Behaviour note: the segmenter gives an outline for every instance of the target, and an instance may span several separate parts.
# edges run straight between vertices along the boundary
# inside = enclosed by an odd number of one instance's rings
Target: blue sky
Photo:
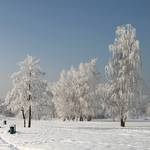
[[[139,39],[142,51],[143,69],[143,77],[150,88],[150,69],[149,71],[150,61],[149,57],[150,55],[150,0],[1,0],[0,3],[0,93],[3,97],[12,86],[9,76],[18,69],[16,63],[22,60],[29,54],[41,59],[41,66],[47,74],[46,77],[49,81],[53,81],[57,79],[59,74],[62,69],[68,69],[71,65],[76,66],[81,62],[85,62],[94,57],[98,57],[98,61],[97,66],[100,72],[104,75],[104,67],[107,63],[109,56],[108,45],[112,43],[114,39],[116,26],[131,23],[137,30],[137,39]]]

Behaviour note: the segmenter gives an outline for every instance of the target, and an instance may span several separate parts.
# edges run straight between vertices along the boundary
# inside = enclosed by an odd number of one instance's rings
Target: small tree
[[[119,112],[119,113],[121,124],[121,126],[125,127],[125,122],[127,118],[127,114],[133,101],[137,95],[140,95],[140,86],[139,82],[140,74],[141,60],[140,53],[139,42],[136,38],[136,29],[132,26],[130,24],[119,26],[118,25],[116,32],[116,36],[115,40],[113,44],[109,46],[109,49],[112,54],[112,58],[111,59],[106,67],[106,71],[109,81],[110,85],[110,89],[109,90],[111,94],[111,98],[110,96],[112,106],[114,111]]]
[[[46,95],[47,93],[46,91],[47,85],[46,81],[42,79],[42,78],[44,74],[41,70],[40,66],[39,65],[39,59],[34,58],[31,56],[27,56],[24,61],[23,61],[19,63],[20,69],[21,70],[17,72],[12,75],[11,78],[13,82],[13,87],[11,91],[9,92],[8,93],[6,97],[6,102],[8,106],[9,110],[10,109],[17,114],[20,110],[22,113],[22,114],[24,121],[24,128],[26,125],[26,118],[28,115],[28,127],[31,127],[32,107],[34,108],[40,105],[41,103],[47,100],[47,101],[51,101],[50,96]]]

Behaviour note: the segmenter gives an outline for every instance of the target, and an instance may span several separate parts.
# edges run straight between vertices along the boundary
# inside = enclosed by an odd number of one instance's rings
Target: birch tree
[[[116,37],[114,41],[114,43],[109,46],[109,49],[112,55],[111,58],[106,67],[106,73],[109,80],[110,85],[111,85],[109,90],[111,94],[110,98],[112,106],[115,111],[119,113],[121,124],[124,128],[127,117],[127,114],[129,110],[131,105],[135,99],[138,94],[139,97],[140,93],[140,86],[139,82],[141,66],[141,62],[140,51],[139,42],[136,38],[136,30],[132,25],[128,24],[126,25],[118,26],[116,30]]]
[[[6,97],[6,102],[9,110],[10,108],[11,110],[11,111],[16,113],[16,114],[21,111],[24,121],[24,127],[26,127],[26,119],[28,116],[28,127],[31,127],[32,107],[34,111],[35,109],[37,114],[38,113],[37,110],[39,105],[45,103],[43,102],[50,101],[51,99],[51,97],[47,95],[46,91],[47,85],[47,84],[46,80],[43,80],[42,77],[44,76],[44,72],[42,72],[42,71],[39,64],[40,60],[35,58],[31,56],[27,56],[24,60],[18,64],[20,68],[21,69],[17,72],[13,73],[13,75],[11,76],[13,87],[11,91],[9,91]]]
[[[95,116],[94,112],[95,104],[96,104],[95,100],[95,92],[98,81],[99,76],[98,72],[96,68],[96,59],[94,59],[87,63],[81,63],[77,69],[76,69],[72,67],[70,70],[61,72],[60,79],[54,84],[53,89],[52,91],[54,96],[53,98],[58,116],[64,120],[68,119],[69,120],[74,120],[74,119],[82,121],[86,119],[91,121],[91,118]]]

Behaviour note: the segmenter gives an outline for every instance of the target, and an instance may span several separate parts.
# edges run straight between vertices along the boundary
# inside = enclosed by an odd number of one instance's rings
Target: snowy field
[[[9,125],[5,126],[1,123],[0,134],[0,150],[150,150],[150,122],[127,122],[127,127],[123,128],[119,127],[119,122],[115,122],[99,120],[90,122],[62,122],[57,120],[49,121],[33,121],[32,128],[23,128],[23,121],[14,119],[8,119],[8,124],[16,123],[17,127],[17,133],[13,135],[8,134],[8,129]]]

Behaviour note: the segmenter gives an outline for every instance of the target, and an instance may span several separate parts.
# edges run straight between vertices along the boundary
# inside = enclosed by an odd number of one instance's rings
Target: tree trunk
[[[121,116],[121,118],[120,122],[121,120],[120,124],[121,122],[121,127],[125,127],[125,124],[127,117],[128,116],[125,115]]]
[[[29,115],[28,128],[32,127],[31,126],[31,104],[29,107]]]
[[[80,117],[80,121],[83,121],[83,117],[81,115]]]
[[[92,119],[91,115],[90,117],[89,115],[87,118],[87,121],[91,121]]]
[[[26,127],[26,120],[24,112],[24,111],[23,107],[22,109],[21,112],[22,110],[22,114],[24,121],[24,127]]]
[[[31,126],[31,95],[29,93],[29,97],[28,100],[30,104],[29,107],[29,114],[28,127],[29,129]],[[29,92],[31,89],[31,83],[29,83]],[[31,71],[30,73],[30,78],[31,76]]]
[[[125,121],[122,117],[121,120],[121,127],[125,127]]]

